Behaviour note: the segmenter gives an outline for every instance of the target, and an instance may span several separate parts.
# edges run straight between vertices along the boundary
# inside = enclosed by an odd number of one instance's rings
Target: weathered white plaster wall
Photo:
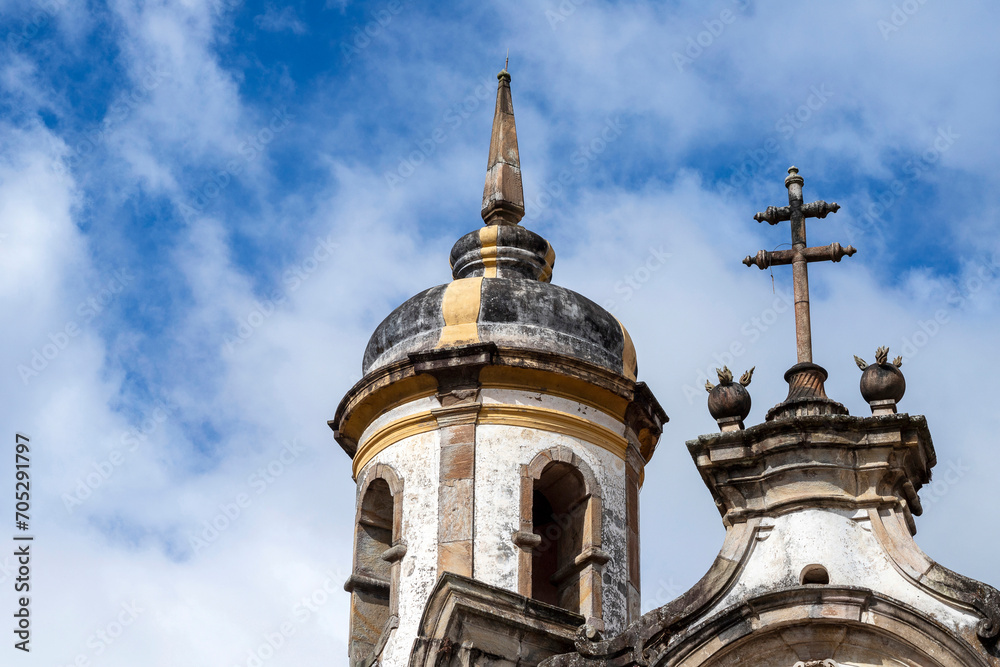
[[[437,579],[438,489],[440,461],[440,448],[438,431],[432,431],[403,439],[380,452],[364,468],[368,470],[378,463],[391,466],[403,481],[402,539],[407,543],[407,551],[402,560],[398,595],[400,624],[389,640],[383,652],[382,663],[385,667],[405,667],[408,663],[413,643],[416,638],[423,609]]]
[[[476,431],[474,550],[474,578],[517,593],[518,549],[510,537],[519,528],[520,464],[528,464],[540,452],[559,445],[569,447],[590,466],[601,487],[603,512],[602,547],[612,558],[604,567],[604,582],[601,603],[608,637],[624,630],[627,611],[627,572],[625,463],[617,454],[577,438],[548,431],[511,426],[479,424]],[[376,454],[360,473],[359,479],[379,463],[391,466],[404,483],[402,539],[407,543],[407,552],[402,561],[399,591],[399,627],[394,631],[381,657],[384,667],[406,667],[426,602],[437,580],[438,493],[440,465],[440,440],[437,430],[405,438]],[[565,412],[588,420],[623,435],[625,425],[603,411],[567,399],[522,391],[483,389],[482,402],[489,404],[530,405]],[[359,446],[382,427],[398,419],[441,407],[433,396],[402,404],[375,419],[360,437]]]
[[[518,549],[511,539],[512,533],[519,529],[520,465],[529,464],[538,453],[559,445],[569,447],[590,466],[601,487],[603,512],[602,547],[612,558],[604,567],[604,582],[602,597],[602,608],[608,637],[624,630],[627,613],[627,571],[625,462],[615,453],[577,438],[549,431],[513,426],[481,424],[477,428],[476,450],[475,519],[475,577],[489,584],[517,592]],[[624,433],[625,426],[602,411],[562,398],[502,390],[483,390],[484,402],[522,405],[527,404],[558,410],[594,421],[619,433]]]
[[[816,564],[826,567],[830,584],[862,587],[878,592],[914,607],[930,615],[953,631],[975,627],[978,618],[965,611],[947,604],[919,588],[895,569],[890,558],[873,533],[867,512],[829,509],[807,509],[764,520],[764,526],[772,525],[771,531],[761,533],[735,586],[707,613],[706,617],[780,586],[799,586],[801,572],[806,566]]]

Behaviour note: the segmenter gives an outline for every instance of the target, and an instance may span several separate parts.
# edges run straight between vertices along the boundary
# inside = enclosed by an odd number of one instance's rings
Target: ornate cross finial
[[[784,207],[769,207],[763,212],[756,213],[753,219],[774,225],[787,220],[791,220],[792,249],[773,252],[762,250],[755,256],[747,256],[742,262],[748,266],[756,265],[762,270],[770,266],[791,264],[793,269],[797,354],[798,363],[812,363],[812,352],[807,263],[827,260],[838,262],[845,256],[851,256],[857,251],[853,246],[843,247],[837,242],[821,247],[807,247],[805,219],[811,217],[822,218],[839,210],[839,205],[819,200],[803,205],[802,188],[804,181],[793,165],[789,170],[785,182],[788,193],[789,205]]]

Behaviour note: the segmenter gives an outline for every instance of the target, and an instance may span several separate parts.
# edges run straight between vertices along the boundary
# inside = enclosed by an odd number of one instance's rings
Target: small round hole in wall
[[[801,571],[800,580],[803,585],[824,585],[829,584],[829,575],[825,567],[821,565],[816,564],[807,566]]]

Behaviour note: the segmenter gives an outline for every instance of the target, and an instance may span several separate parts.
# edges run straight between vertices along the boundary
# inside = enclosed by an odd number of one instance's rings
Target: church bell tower
[[[618,634],[640,614],[638,499],[644,468],[654,452],[666,415],[644,383],[638,382],[636,353],[624,325],[595,302],[551,282],[555,254],[548,241],[518,224],[525,213],[509,73],[500,71],[482,206],[483,226],[458,239],[450,254],[453,281],[418,293],[391,313],[375,330],[364,353],[362,379],[344,396],[330,425],[339,444],[350,457],[357,486],[352,574],[344,587],[351,593],[350,662],[351,666],[469,664],[529,665],[570,650],[579,631],[591,638]]]

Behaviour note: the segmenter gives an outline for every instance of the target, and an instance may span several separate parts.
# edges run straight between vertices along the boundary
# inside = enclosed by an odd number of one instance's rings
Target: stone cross
[[[838,243],[820,247],[807,247],[805,219],[810,217],[825,218],[829,213],[838,211],[840,205],[819,200],[803,205],[802,188],[804,180],[798,173],[798,168],[790,167],[785,182],[788,193],[789,205],[782,207],[769,206],[764,212],[755,213],[754,219],[774,225],[787,220],[791,220],[792,249],[776,251],[759,251],[756,256],[747,256],[742,262],[748,266],[756,265],[762,270],[770,266],[791,264],[793,271],[794,306],[796,329],[797,363],[812,363],[812,352],[807,263],[827,260],[839,263],[843,256],[851,256],[857,251],[853,246],[843,247]]]

